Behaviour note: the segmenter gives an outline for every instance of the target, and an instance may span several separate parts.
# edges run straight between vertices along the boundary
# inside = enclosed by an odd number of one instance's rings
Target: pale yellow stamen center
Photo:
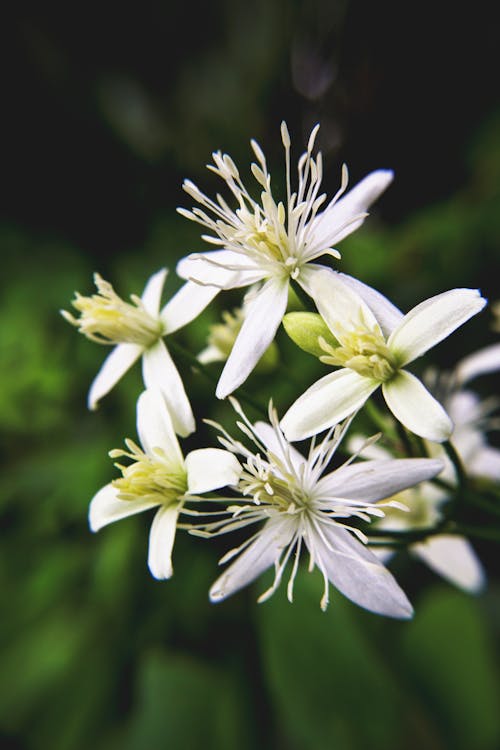
[[[326,342],[323,337],[319,337],[318,342],[325,355],[320,357],[321,361],[329,365],[345,367],[353,370],[364,376],[383,382],[390,380],[398,369],[393,356],[379,330],[374,328],[359,327],[342,332],[341,344],[335,347]]]
[[[242,326],[244,317],[241,308],[237,308],[232,313],[228,311],[222,312],[223,323],[218,323],[211,326],[208,338],[208,344],[214,347],[219,351],[227,358],[231,351],[238,333]]]
[[[241,477],[238,487],[239,491],[245,496],[252,496],[256,504],[269,505],[275,510],[285,513],[296,513],[305,511],[310,504],[310,498],[293,476],[282,478],[276,475],[269,466],[260,462],[257,455],[254,460],[246,463],[246,470]]]
[[[132,440],[126,440],[127,451],[120,449],[112,450],[109,455],[113,458],[124,457],[132,459],[132,463],[126,466],[115,464],[122,473],[122,477],[114,480],[112,484],[119,492],[119,499],[126,501],[141,499],[162,504],[168,504],[182,498],[187,491],[187,475],[183,466],[170,466],[166,454],[159,448],[154,449],[154,457],[145,454]]]
[[[94,280],[99,293],[86,297],[76,293],[75,300],[71,303],[81,315],[78,319],[66,311],[61,311],[65,318],[90,340],[103,344],[114,345],[121,343],[131,343],[138,344],[146,348],[150,346],[164,334],[164,327],[161,321],[148,313],[139,297],[132,295],[131,299],[133,304],[127,303],[116,294],[111,284],[95,273]]]

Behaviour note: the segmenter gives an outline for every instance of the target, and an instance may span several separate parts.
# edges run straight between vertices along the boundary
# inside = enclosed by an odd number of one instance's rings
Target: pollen
[[[168,459],[164,452],[157,447],[154,451],[154,456],[146,455],[132,440],[125,440],[128,450],[117,449],[110,452],[111,458],[127,457],[133,462],[126,466],[116,463],[122,474],[120,478],[113,480],[112,484],[119,492],[119,499],[127,501],[140,499],[161,504],[169,504],[178,500],[184,496],[187,491],[187,473],[182,467],[169,465]]]
[[[77,293],[72,303],[73,307],[80,313],[79,319],[66,311],[61,311],[67,321],[79,329],[87,338],[100,344],[113,345],[121,343],[134,343],[148,348],[164,334],[164,328],[161,320],[152,316],[145,308],[141,299],[135,295],[131,295],[132,304],[124,301],[116,293],[111,284],[96,273],[93,278],[99,293],[89,296],[83,296]]]
[[[323,337],[319,337],[318,342],[320,347],[325,353],[319,360],[329,365],[345,367],[355,371],[364,376],[383,382],[390,380],[398,369],[393,356],[385,340],[378,327],[369,328],[363,324],[337,334],[341,345],[335,347],[328,343]]]

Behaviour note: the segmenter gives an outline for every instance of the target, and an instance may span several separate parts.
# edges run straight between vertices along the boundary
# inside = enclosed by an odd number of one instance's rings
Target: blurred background
[[[183,750],[187,748],[291,750],[497,749],[500,745],[500,591],[497,543],[482,541],[475,545],[488,574],[488,589],[476,598],[458,592],[407,555],[397,555],[393,569],[417,609],[412,623],[393,622],[359,610],[334,592],[328,613],[319,611],[321,581],[305,573],[299,577],[294,606],[287,604],[284,589],[262,606],[254,603],[265,581],[216,607],[206,597],[226,541],[204,544],[179,533],[174,556],[175,576],[167,583],[153,581],[145,564],[150,517],[135,517],[92,535],[87,528],[88,500],[116,474],[106,452],[135,434],[135,400],[142,387],[138,370],[129,373],[94,415],[85,410],[87,388],[107,352],[76,335],[59,314],[76,291],[92,293],[92,272],[99,271],[122,296],[141,292],[146,279],[161,266],[169,266],[168,294],[181,286],[174,272],[176,259],[204,247],[196,227],[175,214],[176,206],[192,206],[180,185],[187,176],[212,195],[220,187],[204,166],[216,148],[230,153],[247,180],[251,136],[264,148],[276,187],[284,175],[279,123],[287,120],[296,157],[302,152],[313,124],[322,123],[318,141],[325,158],[325,189],[331,196],[338,188],[342,161],[348,163],[352,185],[375,167],[394,168],[396,180],[376,205],[363,228],[342,243],[342,269],[379,288],[406,311],[424,298],[456,286],[479,287],[490,300],[500,299],[500,105],[498,87],[498,26],[491,2],[406,4],[390,0],[269,0],[180,3],[156,0],[139,4],[19,3],[4,23],[1,161],[4,199],[1,208],[0,380],[2,565],[0,569],[0,740],[5,750]],[[488,309],[436,350],[434,362],[450,369],[461,356],[495,340]],[[201,427],[183,448],[216,443],[200,417],[231,420],[225,404],[214,404],[212,386],[180,364]],[[316,363],[302,353],[295,384],[257,373],[247,384],[264,402],[271,393],[281,411],[297,396],[297,378],[310,385]],[[229,294],[179,334],[179,342],[196,353],[204,347],[209,324],[240,298]],[[279,337],[283,364],[290,370],[296,353]],[[489,394],[498,389],[494,375],[478,380],[477,390]]]

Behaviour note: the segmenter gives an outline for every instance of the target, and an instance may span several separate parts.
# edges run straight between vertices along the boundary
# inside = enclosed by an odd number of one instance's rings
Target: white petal
[[[228,597],[254,580],[277,561],[283,549],[287,547],[293,536],[295,525],[288,519],[283,520],[279,518],[267,521],[255,540],[229,567],[216,581],[210,589],[209,595],[211,602],[218,602]]]
[[[148,564],[151,574],[158,579],[168,579],[173,573],[171,558],[174,541],[179,510],[179,505],[175,503],[161,507],[156,514],[151,527],[149,539]]]
[[[422,543],[412,545],[411,549],[437,573],[459,587],[472,593],[480,591],[485,583],[484,571],[469,541],[459,536],[443,535],[430,538]]]
[[[364,301],[369,307],[374,314],[378,322],[385,337],[388,337],[392,332],[401,322],[404,316],[402,312],[387,298],[383,294],[366,284],[348,274],[338,273],[341,280],[355,291]]]
[[[142,302],[147,311],[154,317],[158,315],[160,307],[161,297],[165,281],[168,273],[167,269],[162,269],[154,274],[148,281],[141,297]]]
[[[163,308],[159,315],[165,326],[165,331],[168,335],[181,328],[189,323],[197,317],[217,295],[219,291],[218,287],[208,286],[202,286],[191,281],[187,281],[178,291]]]
[[[184,461],[174,429],[170,415],[166,405],[163,393],[158,388],[150,388],[143,392],[139,397],[137,404],[137,429],[140,440],[145,452],[150,456],[154,456],[155,448],[160,448],[174,469],[184,468]]]
[[[469,462],[467,462],[467,469],[471,475],[490,479],[500,483],[500,450],[496,448],[485,445],[480,448]]]
[[[407,488],[436,476],[444,467],[443,461],[436,459],[386,459],[365,461],[341,467],[319,480],[314,491],[322,498],[334,498],[355,499],[367,502],[375,502],[393,495]]]
[[[336,273],[328,269],[314,271],[308,280],[307,291],[313,298],[319,312],[336,338],[341,342],[345,332],[359,327],[361,321],[368,327],[380,330],[377,320],[368,306],[358,294]]]
[[[251,372],[272,341],[285,312],[288,299],[288,279],[272,279],[267,281],[261,289],[254,296],[246,309],[245,319],[236,339],[233,348],[220,377],[216,392],[217,398],[224,398],[231,393],[243,383]]]
[[[453,424],[444,409],[428,391],[418,378],[406,371],[400,370],[393,379],[383,384],[382,389],[387,404],[394,415],[403,425],[416,434],[435,442],[442,442],[449,439],[453,429]]]
[[[143,353],[143,349],[140,345],[128,343],[124,343],[116,345],[105,360],[93,382],[91,385],[88,396],[88,408],[94,411],[97,407],[98,401],[111,390],[114,386],[132,366]]]
[[[187,474],[188,492],[192,494],[199,494],[237,483],[242,470],[238,461],[234,455],[227,450],[212,448],[193,450],[186,456],[185,463]]]
[[[411,310],[389,337],[388,344],[392,352],[397,356],[398,364],[402,366],[414,360],[451,334],[456,329],[481,310],[486,305],[486,300],[481,297],[478,290],[470,289],[454,289],[435,296],[421,303]]]
[[[163,340],[159,340],[145,351],[142,359],[143,367],[143,377],[146,388],[154,388],[162,390],[176,433],[184,437],[191,433],[195,430],[195,423],[190,404],[183,385],[182,380]]]
[[[279,440],[275,430],[271,425],[263,422],[257,422],[254,426],[256,432],[266,448],[271,452],[282,462],[286,464],[291,464],[297,473],[301,468],[308,462],[297,449],[296,449],[283,437],[283,443]]]
[[[262,279],[264,275],[261,269],[256,267],[247,257],[229,250],[219,250],[203,253],[194,253],[179,261],[177,268],[178,275],[182,278],[212,285],[219,289],[229,289],[249,285]]]
[[[457,383],[461,385],[478,376],[495,372],[500,369],[500,343],[488,346],[466,357],[460,361],[454,371],[454,375]]]
[[[368,175],[338,201],[317,216],[314,221],[312,241],[316,245],[323,245],[327,248],[339,242],[359,227],[363,223],[367,209],[380,195],[386,189],[393,179],[393,172],[389,170],[376,170]],[[361,215],[361,219],[351,222],[350,220]]]
[[[111,483],[104,487],[95,495],[90,504],[89,511],[89,523],[91,530],[95,532],[107,525],[116,521],[152,508],[157,507],[158,503],[149,501],[139,500],[124,500],[118,499],[118,491]]]
[[[217,346],[209,345],[199,353],[197,357],[198,361],[202,364],[208,364],[213,362],[224,361],[226,360],[226,356]]]
[[[372,612],[392,617],[405,619],[411,617],[413,613],[412,606],[392,575],[382,564],[374,554],[344,529],[324,526],[322,530],[329,546],[316,532],[312,538],[313,552],[316,563],[326,574],[331,583],[348,598],[358,605]]]
[[[379,386],[378,382],[363,376],[349,369],[344,368],[325,376],[312,385],[303,395],[299,397],[286,413],[281,422],[281,427],[287,439],[292,441],[304,439],[320,432],[336,424],[362,406],[371,394]]]

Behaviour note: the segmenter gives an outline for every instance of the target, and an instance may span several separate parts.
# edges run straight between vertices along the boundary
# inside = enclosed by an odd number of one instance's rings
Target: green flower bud
[[[323,319],[318,313],[306,312],[290,312],[285,315],[283,319],[283,325],[288,336],[303,350],[319,358],[325,354],[324,343],[322,347],[319,342],[320,338],[330,346],[335,348],[339,346],[339,343],[331,332]]]

